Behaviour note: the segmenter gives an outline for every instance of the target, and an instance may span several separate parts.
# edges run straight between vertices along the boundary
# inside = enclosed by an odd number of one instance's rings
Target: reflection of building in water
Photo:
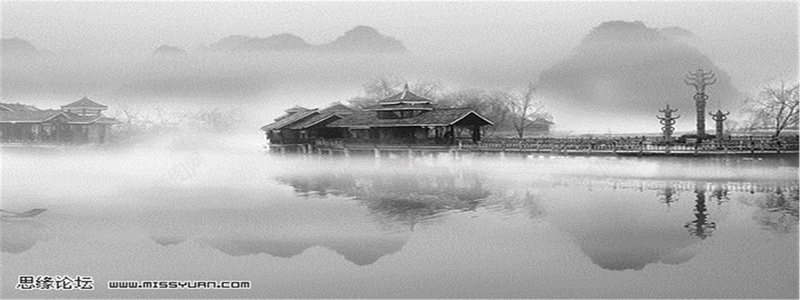
[[[506,189],[506,190],[494,193],[492,197],[483,202],[484,206],[491,210],[498,211],[508,214],[520,212],[525,212],[530,219],[540,219],[546,215],[546,208],[540,203],[541,195],[532,192],[528,189]]]
[[[3,236],[0,240],[1,252],[18,254],[31,249],[37,242],[42,241],[46,238],[48,231],[46,226],[36,221],[30,220],[25,220],[5,221],[4,219],[0,232]]]
[[[330,249],[357,265],[362,266],[374,263],[383,256],[400,251],[407,242],[407,237],[403,236],[394,237],[343,239],[313,240],[268,240],[226,239],[210,239],[202,242],[232,256],[239,256],[259,254],[264,253],[275,257],[290,258],[301,254],[306,250],[312,247],[318,246]]]
[[[793,190],[786,191],[779,189],[772,193],[758,196],[757,198],[743,199],[742,202],[748,205],[754,206],[760,208],[754,214],[753,218],[758,224],[764,228],[778,232],[792,232],[797,228],[798,222],[798,203],[800,199],[800,192]]]
[[[658,192],[659,200],[660,202],[665,204],[669,207],[672,203],[678,201],[676,194],[677,193],[675,189],[672,185],[668,185]]]
[[[691,191],[696,191],[697,181],[682,181],[650,180],[619,178],[614,178],[591,176],[564,176],[558,178],[556,184],[559,186],[575,186],[591,188],[648,190],[663,191],[667,188],[671,188],[674,192]],[[738,192],[761,193],[770,193],[778,190],[787,191],[798,190],[800,187],[797,181],[783,181],[755,182],[740,181],[736,182],[708,182],[702,183],[704,189],[716,192],[720,190],[723,200],[730,191]]]
[[[695,189],[696,197],[696,203],[694,211],[695,220],[687,223],[685,226],[691,234],[703,239],[707,238],[716,228],[715,222],[710,222],[708,219],[708,215],[705,200],[705,194],[706,190],[704,184],[698,182]]]
[[[717,183],[713,187],[712,193],[711,195],[712,199],[716,199],[717,205],[721,205],[721,204],[729,201],[730,200],[729,195],[729,191],[726,185]]]
[[[448,172],[432,173],[412,173],[392,172],[388,170],[379,170],[375,172],[355,175],[351,174],[327,174],[282,176],[278,180],[292,186],[299,195],[324,195],[331,194],[351,197],[358,200],[373,212],[393,222],[405,222],[412,226],[420,219],[450,210],[473,210],[491,193],[483,187],[482,177],[478,173],[468,174],[452,174]]]

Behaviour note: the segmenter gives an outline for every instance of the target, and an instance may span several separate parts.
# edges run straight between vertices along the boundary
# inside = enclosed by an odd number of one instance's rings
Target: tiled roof
[[[313,110],[300,111],[279,119],[274,122],[264,126],[260,128],[265,131],[270,130],[280,129],[293,124],[304,119],[313,115],[319,114],[318,110],[315,109]]]
[[[55,116],[64,113],[60,110],[54,110],[51,109],[47,110],[25,111],[14,111],[12,112],[0,111],[0,123],[37,123],[45,121]]]
[[[311,127],[332,117],[341,117],[335,113],[329,112],[330,113],[318,114],[313,116],[309,118],[307,118],[288,127],[288,129],[305,129]]]
[[[79,100],[66,105],[62,106],[62,108],[92,108],[105,109],[108,107],[107,106],[99,104],[91,100],[86,97],[83,97],[83,98]]]
[[[428,103],[411,104],[409,103],[399,103],[401,104],[391,105],[380,104],[368,107],[363,110],[368,111],[380,111],[403,110],[411,110],[415,109],[424,110],[430,110],[434,108],[432,104]]]
[[[0,103],[0,111],[6,110],[11,111],[35,111],[40,110],[32,105],[28,105],[16,103]]]
[[[307,111],[311,110],[300,106],[295,106],[284,111],[286,112],[286,113],[274,119],[273,121],[278,121],[291,115],[297,112],[303,111]]]
[[[351,108],[346,106],[340,103],[336,103],[322,110],[321,109],[321,113],[331,112],[350,113],[351,113],[355,111]]]
[[[68,123],[73,124],[79,124],[102,123],[113,123],[117,121],[113,118],[109,118],[101,114],[98,116],[79,116],[75,114],[71,113],[65,113],[69,118]]]
[[[302,111],[311,110],[306,108],[305,108],[298,105],[295,106],[284,111],[287,113],[292,113]]]
[[[432,100],[417,95],[413,93],[408,90],[408,85],[406,84],[403,91],[399,93],[385,99],[378,101],[381,103],[410,102],[432,102]]]
[[[339,103],[338,103],[319,111],[319,114],[306,119],[296,123],[290,126],[289,129],[303,129],[311,127],[332,117],[336,116],[340,117],[346,115],[352,114],[354,110],[350,108]]]
[[[79,116],[76,114],[59,110],[47,109],[49,110],[23,111],[18,111],[10,112],[0,111],[0,123],[40,123],[48,120],[60,114],[62,114],[67,117],[67,123],[74,124],[108,123],[113,123],[117,121],[113,118],[109,118],[101,114],[97,116]]]
[[[414,126],[446,126],[455,123],[470,114],[474,114],[487,121],[488,124],[493,124],[469,108],[456,108],[452,109],[441,109],[425,112],[411,118],[395,119],[379,119],[376,112],[357,112],[349,116],[331,123],[327,126],[334,127],[391,127]]]

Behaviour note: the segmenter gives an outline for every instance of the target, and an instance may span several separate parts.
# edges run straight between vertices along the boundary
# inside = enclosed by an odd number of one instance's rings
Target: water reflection
[[[710,236],[712,231],[716,230],[716,223],[708,220],[708,215],[705,200],[705,195],[706,191],[705,184],[700,182],[695,182],[695,189],[696,199],[694,211],[695,220],[689,222],[684,226],[691,234],[700,238],[704,239]]]
[[[664,189],[659,190],[657,194],[659,197],[659,202],[665,204],[668,208],[673,203],[678,201],[679,200],[677,196],[678,192],[677,191],[673,186],[674,185],[668,185],[663,188]]]
[[[186,241],[187,239],[186,237],[182,237],[162,236],[151,236],[150,238],[158,244],[162,246],[170,246],[177,245]]]
[[[328,173],[309,175],[286,175],[278,177],[278,181],[292,186],[297,194],[302,196],[317,195],[339,195],[356,199],[382,220],[388,222],[405,224],[413,227],[418,221],[446,211],[466,211],[475,210],[491,193],[484,187],[483,178],[476,173],[461,173],[452,174],[447,172],[427,173],[408,173],[395,170],[380,169],[357,174],[338,174]]]
[[[18,254],[31,249],[39,242],[47,239],[48,229],[45,225],[37,221],[31,220],[12,220],[14,221],[3,220],[0,224],[0,232],[2,232],[2,238],[0,241],[2,252]]]
[[[371,265],[383,256],[400,251],[408,240],[403,237],[385,238],[339,239],[317,240],[258,240],[236,239],[211,239],[201,242],[232,256],[239,256],[259,254],[264,253],[275,257],[290,258],[301,254],[309,248],[317,246],[324,247],[334,251],[348,260],[359,266]]]
[[[671,224],[670,219],[655,215],[646,215],[646,221],[635,213],[621,212],[610,209],[597,208],[590,217],[579,220],[555,220],[557,226],[573,238],[583,252],[591,261],[602,269],[611,270],[642,270],[646,265],[655,263],[678,264],[688,261],[700,251],[699,239],[686,234],[678,224]]]
[[[798,201],[800,198],[800,194],[797,189],[778,189],[773,192],[758,196],[755,199],[742,201],[746,204],[760,208],[753,214],[753,220],[762,227],[773,231],[785,233],[794,231],[797,227],[798,223]]]
[[[729,192],[730,192],[728,188],[725,184],[718,183],[713,186],[712,194],[711,195],[712,199],[716,200],[717,205],[721,205],[724,203],[728,202],[730,199]]]

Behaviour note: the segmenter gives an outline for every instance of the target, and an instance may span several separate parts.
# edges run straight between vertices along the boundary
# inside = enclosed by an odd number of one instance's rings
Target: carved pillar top
[[[716,111],[718,112],[713,113],[709,113],[715,121],[724,120],[726,119],[727,115],[729,115],[731,113],[729,112],[724,113],[720,110]]]
[[[698,69],[697,71],[688,73],[691,75],[687,75],[684,81],[687,85],[691,85],[695,87],[697,94],[704,94],[706,86],[716,83],[715,74],[711,71],[706,72],[702,69]]]

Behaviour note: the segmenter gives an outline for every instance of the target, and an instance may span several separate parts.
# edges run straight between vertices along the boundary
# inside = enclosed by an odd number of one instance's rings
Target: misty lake
[[[239,149],[167,150],[2,149],[2,209],[17,212],[41,207],[49,210],[32,220],[2,221],[2,298],[578,298],[798,298],[798,159],[718,158],[649,158],[514,156],[503,158],[486,156],[394,158],[306,156],[283,156]],[[108,289],[108,280],[251,280],[251,289],[227,290]],[[48,291],[15,289],[19,275],[92,276],[95,290]]]

